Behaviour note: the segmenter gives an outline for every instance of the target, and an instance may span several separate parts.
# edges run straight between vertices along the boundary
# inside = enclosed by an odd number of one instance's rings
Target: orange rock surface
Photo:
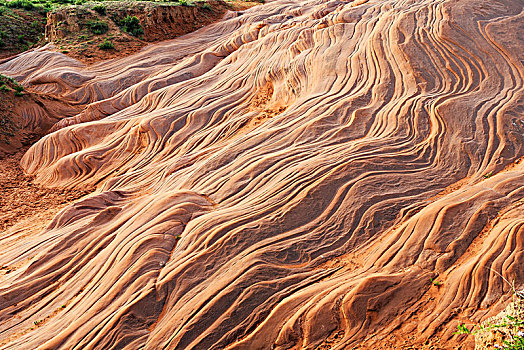
[[[5,228],[0,237],[0,265],[10,273],[0,273],[0,349],[281,349],[422,348],[422,344],[435,341],[434,348],[469,347],[454,333],[458,322],[478,322],[503,310],[512,291],[499,274],[522,288],[524,281],[524,63],[524,3],[520,0],[372,0],[366,1],[276,0],[240,13],[230,13],[220,22],[173,40],[151,45],[134,55],[88,66],[54,51],[34,50],[0,63],[0,72],[16,78],[30,91],[49,96],[46,107],[66,109],[51,131],[26,152],[20,164],[39,186],[91,192],[63,209],[41,230]]]

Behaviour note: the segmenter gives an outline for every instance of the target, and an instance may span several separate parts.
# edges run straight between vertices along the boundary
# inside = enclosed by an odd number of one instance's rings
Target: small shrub
[[[0,86],[0,92],[7,92],[11,90],[7,85],[3,84],[1,85]]]
[[[93,6],[93,10],[100,14],[101,15],[105,15],[106,13],[106,6],[100,4],[96,4],[98,5]]]
[[[99,45],[99,48],[103,50],[107,50],[114,49],[114,45],[110,40],[106,39],[105,38],[104,42]]]
[[[433,286],[440,287],[442,283],[439,281],[435,279],[431,278],[430,281],[431,282]]]
[[[522,296],[522,291],[517,291],[514,281],[511,283],[498,272],[490,269],[502,278],[505,282],[509,284],[513,292],[513,297],[512,304],[506,308],[506,314],[502,317],[497,318],[493,321],[473,325],[469,329],[465,324],[461,323],[457,326],[457,331],[452,334],[480,335],[486,332],[494,334],[502,335],[502,341],[503,345],[499,344],[493,344],[494,348],[506,350],[524,350],[524,309],[523,311],[524,302]],[[489,344],[481,344],[481,346],[488,346]]]
[[[211,5],[207,4],[209,3],[204,3],[201,7],[206,10],[211,11],[212,9]]]
[[[93,34],[98,35],[106,33],[109,29],[107,22],[95,20],[93,21],[86,22]]]
[[[130,34],[134,36],[138,36],[143,34],[144,32],[140,24],[139,19],[135,16],[130,16],[128,15],[127,17],[123,19],[120,23],[120,25],[123,31]]]
[[[178,3],[183,6],[190,6],[190,4],[188,0],[178,0]]]
[[[15,84],[14,88],[15,92],[14,94],[18,97],[23,95],[22,93],[24,90],[23,86],[19,85],[20,84]]]
[[[452,334],[471,334],[471,330],[464,324],[459,324],[457,327],[457,331]]]
[[[43,6],[42,12],[45,13],[50,12],[52,9],[52,4],[50,2],[46,2]]]

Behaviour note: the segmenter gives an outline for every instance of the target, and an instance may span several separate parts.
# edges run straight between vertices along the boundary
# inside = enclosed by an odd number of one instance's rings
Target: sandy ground
[[[34,183],[32,177],[26,176],[18,163],[27,149],[23,149],[14,154],[6,156],[0,160],[0,232],[4,231],[18,223],[33,217],[44,225],[63,207],[87,194],[87,192],[75,190],[53,189],[46,189]]]

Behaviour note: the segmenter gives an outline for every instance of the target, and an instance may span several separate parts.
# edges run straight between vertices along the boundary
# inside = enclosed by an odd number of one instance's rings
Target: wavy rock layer
[[[13,267],[13,272],[0,277],[0,333],[5,349],[276,349],[328,347],[339,349],[358,343],[373,333],[375,342],[397,329],[417,335],[420,342],[437,334],[450,344],[457,316],[478,320],[501,309],[510,289],[501,276],[521,286],[524,280],[524,165],[521,161],[524,151],[524,3],[519,0],[450,0],[278,1],[227,17],[222,22],[183,37],[147,48],[135,56],[87,67],[60,54],[41,51],[26,53],[0,65],[0,70],[19,79],[25,86],[84,108],[82,112],[55,125],[54,131],[32,147],[21,161],[26,171],[47,187],[96,188],[96,193],[65,209],[38,235],[1,238],[0,263]],[[443,282],[438,289],[430,284],[431,277]]]

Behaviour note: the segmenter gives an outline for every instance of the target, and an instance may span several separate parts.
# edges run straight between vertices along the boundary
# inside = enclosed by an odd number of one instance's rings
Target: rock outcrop
[[[326,346],[340,350],[362,343],[379,345],[394,333],[414,334],[414,344],[438,336],[445,349],[454,345],[457,320],[479,321],[503,309],[511,290],[499,275],[521,286],[524,281],[524,147],[524,3],[519,0],[423,0],[311,1],[279,0],[239,13],[231,13],[221,22],[174,40],[153,45],[132,56],[87,67],[56,52],[28,52],[0,65],[0,71],[17,78],[26,87],[86,108],[72,117],[63,119],[25,154],[21,164],[40,184],[53,188],[96,188],[92,195],[62,210],[40,234],[0,238],[0,265],[13,267],[11,273],[0,276],[0,332],[3,349],[310,349]]]

